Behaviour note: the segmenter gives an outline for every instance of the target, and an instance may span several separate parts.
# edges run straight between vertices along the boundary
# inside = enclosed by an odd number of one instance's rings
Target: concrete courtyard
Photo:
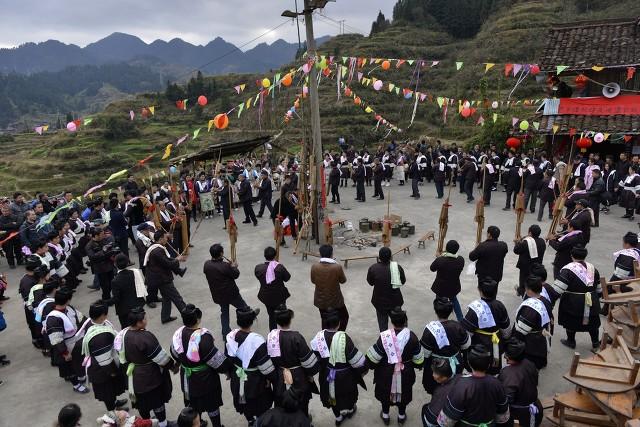
[[[82,426],[94,426],[96,418],[105,412],[103,404],[95,400],[93,393],[78,395],[58,375],[57,370],[31,345],[17,288],[22,271],[8,269],[3,260],[0,269],[8,275],[10,287],[6,294],[12,298],[2,306],[9,326],[0,336],[0,353],[7,354],[12,364],[0,369],[0,378],[5,383],[0,389],[0,427],[19,426],[51,427],[61,406],[70,402],[78,402],[83,412]],[[417,239],[429,230],[436,230],[442,201],[436,199],[433,184],[426,184],[420,188],[423,198],[416,200],[410,198],[410,186],[393,185],[383,189],[391,195],[391,212],[416,225],[416,234],[407,238],[393,237],[391,249],[411,243],[411,254],[399,254],[396,258],[407,274],[407,282],[402,289],[411,329],[419,336],[427,322],[434,319],[432,304],[434,296],[430,289],[434,276],[428,269],[434,257],[436,242],[428,241],[425,249],[417,249]],[[221,216],[203,222],[193,240],[194,247],[186,264],[188,270],[184,278],[176,278],[176,286],[186,301],[196,304],[204,313],[202,325],[213,331],[218,347],[222,346],[218,307],[212,301],[201,266],[209,258],[208,247],[217,241],[229,247]],[[342,288],[350,318],[348,332],[363,353],[376,341],[378,333],[375,312],[370,302],[372,288],[366,283],[366,273],[373,260],[351,262],[346,272],[348,281]],[[263,261],[262,252],[265,246],[273,244],[273,226],[265,216],[255,228],[250,224],[239,224],[238,260],[241,273],[238,283],[244,298],[251,305],[263,308],[254,330],[264,336],[269,332],[266,311],[257,299],[258,283],[253,274],[254,265]],[[281,261],[293,275],[288,287],[292,295],[287,304],[297,313],[292,325],[309,341],[320,328],[319,314],[313,303],[314,288],[308,277],[314,257],[302,262],[300,254],[292,256],[293,246],[288,238],[289,247],[281,251]],[[611,253],[621,248],[621,237],[628,231],[638,232],[636,223],[621,219],[622,209],[615,207],[608,216],[601,215],[600,227],[592,230],[588,261],[594,263],[601,275],[608,278],[613,271]],[[460,254],[466,258],[475,245],[476,225],[474,221],[475,204],[468,204],[455,187],[452,192],[447,239],[457,239],[461,246]],[[545,397],[572,387],[561,377],[568,369],[572,351],[559,344],[565,332],[557,326],[547,368],[540,372],[540,396]],[[386,212],[386,202],[368,198],[373,194],[373,187],[366,187],[367,203],[354,203],[355,187],[341,188],[342,206],[329,205],[330,217],[348,219],[357,230],[359,218],[381,218]],[[515,226],[515,213],[502,211],[505,197],[501,190],[493,193],[492,205],[485,210],[485,226],[496,225],[502,230],[501,237],[512,251]],[[380,406],[373,396],[372,372],[365,379],[369,391],[361,390],[357,416],[342,424],[346,426],[383,425],[378,417]],[[513,288],[517,281],[516,257],[511,251],[505,260],[504,278],[500,286],[499,296],[513,316],[519,303]],[[147,310],[150,330],[157,336],[165,349],[169,348],[172,334],[181,324],[180,320],[167,325],[160,325],[160,307]],[[245,418],[235,412],[227,381],[223,381],[222,423],[228,427],[246,426]],[[429,399],[421,384],[421,372],[414,387],[414,401],[409,405],[407,427],[422,426],[419,409]],[[71,303],[87,315],[90,302],[99,298],[100,293],[86,289],[92,278],[86,274]],[[314,425],[318,427],[334,426],[333,412],[323,407],[316,395],[310,405]],[[183,404],[179,376],[173,375],[173,397],[167,408],[169,420],[175,420]],[[459,298],[465,312],[468,303],[477,297],[476,278],[463,274],[463,290]],[[336,244],[335,258],[377,253],[378,248],[359,249]],[[586,354],[591,349],[587,333],[579,334],[577,351]],[[548,247],[544,262],[551,276],[551,265],[555,252]],[[523,234],[536,219],[535,215],[527,214],[522,228]],[[545,213],[541,226],[545,236],[549,225]],[[391,409],[392,425],[396,424],[396,411]],[[235,213],[238,222],[243,220],[241,210]],[[111,309],[111,318],[118,324],[115,314]]]

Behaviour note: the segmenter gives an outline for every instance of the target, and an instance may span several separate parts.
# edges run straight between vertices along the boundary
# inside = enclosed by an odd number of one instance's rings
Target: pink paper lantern
[[[381,90],[383,86],[383,82],[380,80],[376,80],[373,85],[373,88],[377,91]]]
[[[72,121],[67,124],[67,130],[71,132],[75,132],[77,129],[77,128],[76,124]]]

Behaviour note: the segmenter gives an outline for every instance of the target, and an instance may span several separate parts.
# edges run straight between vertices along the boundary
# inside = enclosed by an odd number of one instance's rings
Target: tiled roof
[[[640,18],[632,18],[596,21],[590,21],[578,22],[556,26],[551,29],[547,37],[547,45],[540,59],[539,64],[543,71],[554,71],[558,65],[568,66],[568,71],[589,69],[593,66],[620,67],[640,64]]]
[[[540,117],[540,124],[538,133],[545,134],[553,134],[553,126],[558,124],[559,128],[556,134],[568,134],[571,128],[575,128],[578,133],[585,131],[591,131],[615,134],[615,133],[634,134],[640,134],[640,116],[624,115],[597,116],[581,115],[548,115]]]

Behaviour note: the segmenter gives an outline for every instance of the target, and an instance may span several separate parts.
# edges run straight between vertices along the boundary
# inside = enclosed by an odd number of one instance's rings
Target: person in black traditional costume
[[[309,347],[304,337],[298,332],[290,329],[294,313],[283,304],[275,310],[274,315],[278,326],[267,335],[267,351],[276,369],[277,379],[273,384],[276,405],[280,404],[285,391],[290,387],[295,387],[299,393],[299,405],[301,410],[308,415],[308,406],[313,392],[318,393],[313,377],[318,372],[319,368],[317,357]]]
[[[233,330],[226,335],[226,356],[234,366],[231,376],[231,392],[233,396],[234,406],[237,412],[243,414],[249,423],[249,427],[253,427],[257,418],[270,408],[273,402],[273,392],[271,386],[277,379],[276,370],[268,354],[265,339],[260,335],[250,330],[259,312],[249,307],[241,307],[236,310],[238,329]]]
[[[488,349],[493,358],[493,362],[488,369],[489,375],[495,375],[500,372],[503,348],[501,341],[503,337],[508,336],[510,324],[510,319],[504,304],[496,299],[498,287],[497,282],[491,279],[486,279],[479,283],[478,288],[480,294],[480,298],[470,303],[467,313],[461,322],[462,326],[471,334],[471,345],[481,344]]]
[[[432,374],[433,380],[437,385],[433,392],[429,403],[424,405],[422,409],[422,419],[424,427],[438,427],[438,417],[446,403],[449,392],[454,388],[460,376],[452,372],[449,360],[436,358],[431,361],[429,372]]]
[[[150,419],[152,410],[159,422],[158,427],[164,427],[168,426],[165,404],[171,399],[172,383],[170,371],[177,374],[179,367],[161,346],[154,334],[146,330],[147,322],[146,313],[142,307],[138,307],[131,310],[129,314],[129,326],[118,333],[114,341],[114,349],[118,352],[120,363],[127,367],[128,385],[129,393],[133,407],[137,408],[140,415],[143,419]]]
[[[301,393],[297,391],[293,386],[285,392],[279,405],[265,412],[256,422],[256,427],[312,427],[311,421],[301,408]]]
[[[498,377],[504,388],[509,402],[510,424],[517,420],[520,426],[525,427],[536,427],[541,424],[543,417],[543,408],[538,398],[538,370],[534,364],[526,357],[526,347],[525,343],[515,338],[511,338],[507,343],[505,353],[507,365],[502,370]]]
[[[453,302],[447,298],[439,297],[434,300],[433,306],[438,320],[429,322],[425,327],[420,342],[424,350],[425,362],[425,367],[423,375],[423,385],[425,389],[429,394],[433,394],[437,386],[437,382],[431,370],[432,361],[438,359],[444,359],[449,365],[453,375],[462,373],[464,365],[464,361],[463,352],[469,348],[471,341],[467,332],[460,323],[454,320],[448,320],[453,310]]]
[[[222,389],[219,374],[228,372],[229,363],[223,352],[216,347],[214,337],[210,331],[201,327],[202,311],[192,304],[187,304],[181,313],[184,326],[179,328],[174,334],[170,351],[173,358],[180,366],[181,386],[183,392],[185,405],[194,409],[198,414],[207,413],[211,421],[213,427],[221,427],[220,408],[223,404],[222,397]]]
[[[360,352],[346,332],[340,331],[340,316],[338,311],[334,309],[329,309],[322,314],[323,330],[319,331],[311,341],[311,347],[319,361],[319,371],[320,397],[324,406],[332,409],[335,417],[335,423],[338,427],[344,420],[353,416],[357,409],[356,405],[358,398],[358,384],[366,390],[363,378],[367,371],[365,356]]]
[[[390,423],[389,409],[392,404],[398,407],[398,423],[403,424],[407,420],[406,407],[412,400],[412,388],[416,378],[415,369],[421,369],[424,361],[422,349],[418,338],[407,326],[407,315],[399,306],[390,311],[390,317],[393,327],[381,333],[376,343],[369,348],[367,355],[369,365],[374,371],[375,397],[381,404],[382,408],[380,416],[386,426]]]
[[[614,265],[614,272],[609,281],[615,281],[633,279],[635,276],[635,262],[640,262],[640,250],[638,247],[638,237],[637,233],[629,232],[623,236],[623,249],[613,253]],[[604,304],[600,313],[607,316],[609,308],[608,304]],[[622,284],[621,288],[622,292],[627,292],[632,289],[627,286]],[[613,294],[614,290],[613,286],[608,286],[608,292]]]
[[[265,262],[259,264],[255,266],[254,273],[260,284],[260,288],[258,294],[258,299],[266,306],[269,319],[269,329],[272,330],[277,328],[274,311],[279,305],[285,304],[290,295],[285,283],[289,281],[291,276],[286,267],[276,260],[276,249],[270,246],[264,249]]]

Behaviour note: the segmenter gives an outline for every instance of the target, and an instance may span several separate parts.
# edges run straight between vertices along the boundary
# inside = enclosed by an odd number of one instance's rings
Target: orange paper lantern
[[[288,73],[283,77],[282,82],[282,83],[285,87],[289,87],[292,83],[292,77],[290,73]]]
[[[471,108],[467,107],[466,107],[462,109],[461,114],[464,118],[468,118],[472,113]]]
[[[197,101],[200,106],[204,106],[207,105],[208,101],[206,97],[204,95],[200,95],[202,96],[199,96]]]
[[[328,68],[325,68],[322,72],[325,77],[329,77],[331,73],[331,72],[330,68],[326,67]]]
[[[383,70],[387,70],[389,69],[391,65],[390,61],[386,60],[382,62],[381,66]]]
[[[361,101],[360,97],[356,97],[354,100],[354,103],[357,105],[361,105],[362,101]]]
[[[352,93],[351,89],[347,87],[344,92],[345,96],[350,97],[351,97]]]
[[[145,118],[148,118],[150,116],[150,112],[148,108],[147,107],[143,107],[141,111],[141,115]]]
[[[229,119],[227,115],[227,114],[222,113],[217,115],[216,115],[214,119],[214,126],[218,129],[222,130],[228,127],[229,123]]]

